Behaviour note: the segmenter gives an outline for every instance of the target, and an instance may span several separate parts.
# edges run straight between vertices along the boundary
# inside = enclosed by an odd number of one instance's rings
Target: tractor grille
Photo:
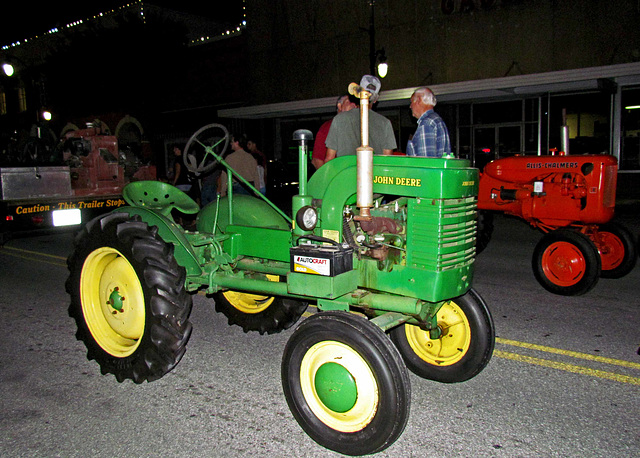
[[[461,267],[472,263],[475,255],[476,221],[476,196],[458,199],[410,199],[408,204],[407,231],[407,265],[435,271],[441,271]]]

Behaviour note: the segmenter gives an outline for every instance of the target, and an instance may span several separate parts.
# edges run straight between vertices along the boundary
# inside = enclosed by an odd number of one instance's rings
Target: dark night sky
[[[86,0],[82,1],[47,2],[28,0],[12,0],[11,9],[4,5],[4,10],[0,16],[0,45],[5,45],[41,34],[59,25],[63,25],[81,19],[86,19],[102,11],[106,11],[127,4],[128,0],[102,0],[95,2]],[[222,2],[195,0],[150,0],[149,3],[181,11],[197,14],[224,22],[240,23],[242,16],[242,0],[226,0]]]

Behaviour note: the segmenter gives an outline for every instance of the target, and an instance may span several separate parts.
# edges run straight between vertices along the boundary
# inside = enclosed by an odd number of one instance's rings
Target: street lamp
[[[14,69],[13,65],[12,65],[9,63],[4,63],[2,66],[2,68],[6,76],[10,77],[13,76],[15,70]]]
[[[377,68],[378,75],[380,78],[384,78],[387,74],[388,70],[388,65],[386,61],[387,59],[386,57],[384,48],[381,49],[376,51],[376,60],[379,61]]]
[[[377,67],[378,73],[378,75],[382,78],[383,78],[387,75],[388,71],[388,65],[386,62],[382,62],[378,64],[378,69]]]
[[[371,7],[371,11],[369,24],[369,28],[360,28],[361,30],[366,31],[369,35],[369,43],[370,75],[377,75],[381,78],[383,78],[387,75],[388,69],[388,65],[386,62],[386,57],[384,48],[376,50],[375,29],[375,15],[374,11],[375,7],[375,0],[368,0],[369,6]],[[379,59],[379,63],[376,67],[376,65]]]
[[[45,108],[48,104],[47,100],[46,83],[46,76],[41,72],[26,63],[19,58],[13,55],[3,55],[0,60],[0,64],[2,71],[7,77],[13,79],[12,83],[6,83],[10,86],[16,88],[18,111],[24,112],[30,111],[30,108],[35,108],[35,115],[36,122],[49,121],[52,119],[52,113]],[[27,92],[33,91],[34,97],[27,98]],[[18,79],[17,83],[14,77]]]

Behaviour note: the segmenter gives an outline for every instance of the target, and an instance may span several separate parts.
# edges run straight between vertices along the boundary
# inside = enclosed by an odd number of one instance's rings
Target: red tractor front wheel
[[[555,294],[570,296],[584,294],[595,286],[599,278],[601,270],[601,260],[597,249],[593,242],[584,234],[568,229],[562,228],[544,235],[535,248],[532,261],[532,265],[535,277],[544,288]]]

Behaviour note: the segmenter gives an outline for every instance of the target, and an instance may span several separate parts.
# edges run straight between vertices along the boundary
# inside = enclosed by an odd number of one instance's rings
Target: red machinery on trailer
[[[102,213],[108,212],[124,204],[122,189],[129,181],[156,179],[156,166],[143,164],[139,161],[128,159],[119,150],[117,138],[104,133],[99,127],[90,128],[68,132],[56,149],[60,153],[59,164],[64,160],[65,165],[54,165],[50,160],[51,151],[40,148],[39,138],[34,137],[33,147],[29,149],[28,160],[17,161],[7,167],[0,167],[0,244],[16,234],[45,230],[74,228]]]

